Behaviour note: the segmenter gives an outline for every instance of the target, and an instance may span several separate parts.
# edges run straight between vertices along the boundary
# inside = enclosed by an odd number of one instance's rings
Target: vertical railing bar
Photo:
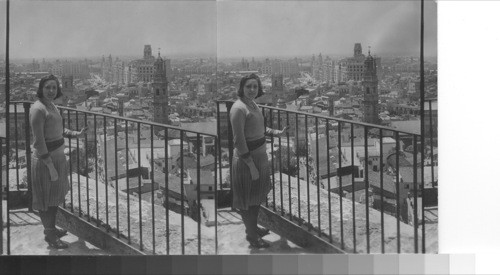
[[[273,198],[273,209],[275,213],[276,211],[276,198],[275,179],[275,171],[274,167],[275,163],[274,158],[274,138],[275,137],[271,136],[271,176],[272,180]],[[270,118],[271,123],[270,124],[270,128],[274,128],[273,111],[272,109],[268,109],[270,114],[269,116]]]
[[[421,130],[421,140],[422,146],[421,145],[422,162],[421,180],[422,197],[424,190],[424,158],[423,160],[425,140],[424,113],[425,85],[424,62],[424,4],[425,0],[421,0],[420,21],[421,19],[420,26],[420,98],[421,124],[420,122]],[[422,223],[422,253],[425,253],[425,211],[422,202],[422,216],[423,214]],[[423,196],[422,199],[423,202]]]
[[[289,128],[287,128],[286,137],[287,135],[287,157],[288,177],[288,185],[289,205],[289,216],[291,222],[292,220],[292,208],[291,189],[291,175],[290,152],[290,139]],[[289,127],[290,123],[289,122],[289,112],[286,112],[287,127]]]
[[[131,239],[130,232],[131,234],[130,225],[130,193],[129,172],[129,148],[128,127],[128,122],[129,121],[125,120],[125,150],[126,170],[126,176],[127,204],[127,226],[128,230],[127,234],[128,244],[131,244]]]
[[[98,115],[94,114],[94,139],[95,147],[94,145],[95,155],[95,181],[96,187],[95,185],[96,194],[95,199],[96,197],[96,222],[98,226],[100,226],[99,213],[99,206],[98,202],[99,202],[98,184],[99,180],[98,175],[98,165],[99,167],[98,160],[98,147],[97,128],[97,116]]]
[[[14,103],[14,122],[15,128],[14,126],[15,138],[15,145],[16,161],[15,159],[16,167],[16,186],[18,191],[20,188],[20,183],[19,185],[20,180],[19,173],[19,146],[18,142],[19,138],[18,133],[18,112],[17,110],[18,104]],[[6,109],[10,109],[8,105]],[[9,111],[11,110],[6,110]]]
[[[421,205],[422,219],[422,253],[425,253],[425,213],[424,202],[424,193],[425,189],[424,182],[424,150],[425,138],[424,133],[422,133],[421,138],[421,145],[420,150],[421,148],[421,183],[422,201]]]
[[[433,113],[432,106],[432,102],[430,99],[429,103],[429,107],[430,123],[429,122],[430,128],[430,147],[431,157],[430,155],[431,161],[431,175],[432,187],[435,188],[434,166],[434,145],[433,128],[432,111]]]
[[[143,244],[142,215],[142,177],[141,156],[141,151],[140,153],[141,145],[141,126],[139,122],[137,124],[137,157],[139,173],[138,184],[139,194],[139,220],[140,242],[140,249],[142,252],[143,248]]]
[[[315,117],[315,121],[316,139],[316,176],[317,194],[317,198],[318,218],[318,235],[320,238],[322,233],[321,230],[321,212],[320,197],[321,179],[320,175],[319,156],[319,140],[318,121],[318,117]]]
[[[356,253],[356,246],[357,248],[356,239],[356,223],[355,218],[356,220],[355,201],[355,176],[353,172],[352,174],[352,185],[351,183],[352,189],[352,207],[353,227],[353,243],[354,253]],[[351,123],[351,129],[350,127],[351,133],[351,137],[350,135],[351,143],[351,164],[354,169],[354,138],[355,140],[354,133],[354,125],[355,124]]]
[[[296,156],[297,168],[297,187],[298,197],[297,201],[298,205],[298,218],[299,224],[302,224],[301,213],[301,203],[300,182],[300,171],[299,146],[299,137],[298,122],[299,118],[298,113],[295,113],[295,138],[296,152],[297,158]]]
[[[66,122],[66,118],[65,120],[63,109],[58,109],[59,111],[59,113],[62,119],[63,128],[65,128]],[[66,198],[63,202],[63,207],[66,208]]]
[[[169,206],[169,170],[168,155],[169,151],[168,144],[168,128],[164,127],[165,139],[165,166],[164,164],[165,169],[164,174],[165,172],[165,192],[166,224],[166,252],[168,256],[170,252],[170,238],[169,217],[169,211],[170,213]]]
[[[3,223],[4,225],[3,218],[3,168],[2,170],[3,164],[3,152],[2,147],[3,139],[4,138],[0,137],[0,255],[3,255],[4,247],[3,232],[4,228]],[[6,160],[8,164],[8,159],[6,159]],[[7,164],[6,167],[8,166]]]
[[[325,123],[326,131],[326,143],[327,171],[328,199],[328,203],[329,231],[329,240],[331,244],[333,242],[332,237],[332,221],[331,214],[332,216],[331,203],[331,183],[330,176],[331,178],[330,163],[330,145],[329,138],[330,138],[329,134],[330,128],[330,124],[329,119],[325,119],[326,125]]]
[[[343,250],[345,249],[344,234],[343,213],[343,191],[342,176],[337,175],[339,184],[339,188],[340,210],[340,215],[341,237],[341,249]],[[337,122],[338,126],[338,167],[340,171],[342,167],[342,157],[341,140],[342,122],[339,121]]]
[[[80,137],[78,137],[76,138],[77,148],[76,152],[77,164],[76,173],[78,177],[77,179],[78,185],[78,197],[79,209],[78,214],[80,218],[82,214],[81,205],[81,188],[80,169]],[[79,124],[78,111],[75,111],[76,125],[77,132],[79,129]]]
[[[221,165],[220,161],[219,163],[215,162],[214,173],[214,210],[215,216],[214,214],[215,232],[215,253],[217,256],[218,252],[218,198],[217,177],[217,165],[221,166]],[[214,159],[217,160],[217,153],[219,148],[214,148]],[[215,137],[217,141],[215,144],[217,145],[215,146],[220,145],[220,136]]]
[[[233,138],[232,127],[230,119],[230,110],[232,106],[233,102],[226,102],[227,118],[226,117],[228,128],[227,134],[228,138],[228,142],[229,170],[229,176],[230,182],[232,182],[233,176],[233,171],[232,167],[233,159],[233,148],[234,150]],[[229,187],[230,191],[234,191],[232,189],[232,184],[229,184]],[[231,204],[231,208],[234,212],[235,209]]]
[[[384,219],[384,193],[383,172],[383,165],[384,167],[383,158],[383,131],[384,130],[380,129],[380,149],[379,147],[380,153],[379,165],[380,167],[380,188],[381,196],[380,194],[381,202],[381,246],[382,254],[386,253],[385,252],[385,247],[384,230],[385,226]]]
[[[400,191],[399,160],[399,156],[400,152],[399,145],[399,132],[396,132],[396,194],[397,200],[396,198],[397,220],[397,253],[400,253],[401,240],[400,239],[400,201],[399,203],[400,197]],[[416,146],[416,144],[413,145]]]
[[[283,197],[283,188],[282,165],[282,152],[281,139],[281,135],[278,140],[279,152],[278,150],[279,154],[278,159],[280,184],[280,202],[281,216],[284,216]],[[278,110],[278,129],[281,129],[281,112],[282,111]],[[272,136],[273,141],[274,140],[274,136]]]
[[[6,122],[6,136],[5,140],[6,146],[6,153],[5,151],[6,159],[6,188],[7,186],[6,195],[7,201],[6,205],[7,217],[7,255],[11,255],[10,242],[11,233],[10,230],[10,207],[8,203],[9,201],[9,170],[10,148],[10,141],[9,143],[10,135],[10,58],[9,54],[10,36],[10,0],[6,0],[6,47],[5,62],[6,66],[5,71],[5,96],[6,116],[5,114]],[[3,231],[1,232],[2,236],[0,239],[4,238],[3,237]],[[4,224],[3,223],[3,219],[0,223]],[[0,185],[0,189],[2,188]],[[3,250],[3,244],[2,247]]]
[[[118,154],[118,138],[117,123],[117,119],[115,118],[113,119],[114,125],[114,143],[115,151],[114,149],[115,155],[115,190],[116,210],[115,208],[116,214],[116,232],[117,238],[120,238],[119,221],[119,208],[118,191],[119,193],[118,184],[118,168],[119,170],[118,161],[119,163]]]
[[[69,164],[70,170],[69,168],[70,186],[70,195],[71,201],[70,199],[71,205],[71,212],[74,213],[74,209],[73,190],[73,177],[72,158],[72,140],[71,136],[68,137],[69,143]],[[66,109],[67,113],[68,123],[68,129],[71,129],[71,123],[70,110],[68,109]]]
[[[201,134],[197,133],[197,147],[196,145],[197,151],[197,203],[198,222],[197,226],[198,232],[198,255],[201,255],[201,221],[202,217],[201,210],[201,188],[200,181],[201,179],[200,174],[201,170],[200,163],[200,150],[201,144],[200,139],[200,135]]]
[[[413,193],[413,201],[414,199],[413,208],[413,215],[414,219],[413,223],[414,227],[414,253],[418,253],[418,218],[417,209],[418,205],[417,196],[418,191],[417,184],[418,179],[417,178],[418,173],[417,168],[417,146],[414,146],[413,149]],[[413,137],[414,144],[417,144],[417,137],[415,134]],[[423,194],[423,189],[422,191],[422,196]]]
[[[218,150],[222,150],[221,145],[221,138],[220,140],[221,135],[221,131],[220,114],[220,107],[218,103],[219,102],[216,102],[217,114],[217,136],[219,137],[217,140],[217,148]],[[219,151],[218,158],[219,156],[218,161],[220,165],[218,166],[219,168],[219,174],[222,175],[222,151]],[[219,183],[222,189],[222,176],[220,176]],[[214,160],[217,162],[217,159]]]
[[[272,128],[272,124],[270,127],[267,121],[267,117],[265,111],[265,109],[263,108],[261,108],[261,112],[264,119],[264,126],[266,130],[268,128],[266,127]],[[269,199],[270,198],[266,197],[266,202],[265,200],[266,207],[269,207]]]
[[[304,114],[305,118],[305,134],[306,154],[306,168],[307,196],[307,206],[308,226],[308,231],[312,230],[311,229],[310,214],[311,213],[310,208],[310,188],[309,183],[310,185],[309,176],[310,172],[309,163],[309,142],[308,137],[309,139],[308,126],[308,116]]]
[[[185,241],[184,239],[185,235],[184,228],[185,230],[184,223],[184,211],[185,213],[184,204],[184,152],[184,131],[180,130],[180,146],[181,168],[180,172],[181,194],[181,241],[182,255],[186,254],[185,253]]]
[[[157,254],[156,253],[156,248],[155,227],[155,215],[154,194],[154,190],[155,186],[154,175],[155,168],[154,155],[154,126],[150,124],[150,143],[151,147],[150,152],[151,153],[150,160],[151,173],[150,177],[151,181],[151,202],[152,220],[151,218],[152,226],[152,233],[153,251],[153,255]]]
[[[10,219],[10,204],[9,206],[10,199],[9,168],[10,147],[9,144],[8,135],[6,135],[6,153],[5,151],[6,157],[6,168],[7,166],[5,178],[6,176],[6,198],[7,202],[6,202],[7,224],[7,255],[11,255],[11,240]],[[3,225],[3,220],[1,222]],[[1,231],[2,235],[3,237],[3,231],[2,233]]]
[[[370,254],[370,239],[369,208],[369,175],[368,177],[369,171],[369,167],[368,163],[369,159],[368,148],[368,127],[364,125],[364,137],[365,149],[364,147],[365,159],[364,169],[365,171],[364,175],[365,191],[365,199],[366,221],[366,228],[367,248],[367,253]]]
[[[32,198],[32,187],[31,166],[31,157],[32,151],[31,153],[30,128],[30,109],[31,103],[24,103],[25,121],[25,153],[27,177],[27,183],[28,193]],[[31,202],[28,205],[28,211],[32,212],[33,211]],[[0,190],[2,185],[0,183]],[[1,197],[0,195],[0,199],[1,201]]]
[[[109,185],[108,181],[108,177],[107,156],[107,128],[107,123],[106,116],[103,116],[104,124],[104,170],[105,178],[104,176],[105,184],[105,191],[106,221],[106,232],[109,232],[110,227],[109,222],[109,210],[108,185]]]
[[[90,178],[89,171],[89,164],[88,159],[89,161],[88,151],[88,118],[87,113],[84,113],[84,118],[85,122],[84,127],[86,127],[87,128],[87,132],[85,132],[85,136],[84,140],[85,146],[85,167],[87,175],[86,180],[86,197],[87,203],[86,201],[87,207],[87,221],[90,222],[90,208],[89,189],[89,176]],[[96,158],[96,157],[97,156],[93,157]]]

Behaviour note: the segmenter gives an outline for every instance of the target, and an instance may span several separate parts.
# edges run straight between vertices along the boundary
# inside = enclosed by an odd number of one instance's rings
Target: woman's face
[[[44,98],[50,100],[54,100],[57,95],[57,82],[54,80],[49,80],[44,83],[42,93]]]
[[[247,80],[243,88],[243,90],[244,96],[252,100],[257,96],[259,88],[258,85],[258,81],[255,79],[250,79],[248,80]]]

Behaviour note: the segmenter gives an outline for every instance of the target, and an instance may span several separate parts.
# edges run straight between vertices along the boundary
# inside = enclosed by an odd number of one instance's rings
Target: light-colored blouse
[[[266,127],[265,128],[264,119],[261,109],[257,107],[255,110],[240,99],[238,99],[232,106],[230,112],[230,120],[233,132],[233,141],[235,150],[238,156],[241,156],[249,152],[246,141],[254,141],[262,138],[266,135],[271,135],[276,134],[276,130]]]
[[[63,120],[59,112],[58,108],[50,102],[46,104],[52,104],[52,106],[48,106],[39,100],[38,100],[31,106],[30,113],[30,122],[33,133],[33,153],[38,157],[42,156],[48,153],[46,143],[49,142],[59,140],[66,136],[71,136],[76,134],[76,132],[63,128]]]

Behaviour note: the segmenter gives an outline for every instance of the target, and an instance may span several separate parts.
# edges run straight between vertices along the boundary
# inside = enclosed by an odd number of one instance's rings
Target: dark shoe
[[[256,238],[252,238],[248,236],[246,238],[247,240],[253,248],[266,248],[270,247],[270,244],[261,239],[260,237]]]
[[[58,236],[59,232],[57,229],[46,229],[44,230],[45,236],[45,240],[49,245],[51,247],[58,249],[63,249],[68,248],[68,244],[62,242]]]
[[[270,232],[270,230],[266,228],[257,227],[257,234],[261,237],[268,235]]]
[[[67,230],[63,229],[56,229],[57,233],[56,234],[58,238],[60,238],[66,235],[67,235]]]
[[[49,245],[51,247],[58,249],[64,249],[68,248],[68,244],[65,243],[60,240],[59,238],[51,239],[50,238],[46,236],[45,239],[45,240]]]

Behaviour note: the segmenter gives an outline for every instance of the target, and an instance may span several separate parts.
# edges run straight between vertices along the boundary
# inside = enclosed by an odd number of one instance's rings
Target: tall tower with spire
[[[271,78],[272,84],[271,88],[271,92],[273,99],[273,106],[277,106],[278,100],[283,98],[284,96],[283,78],[283,74],[272,74]]]
[[[362,55],[362,48],[361,43],[355,43],[354,50],[354,57],[358,57]]]
[[[145,45],[144,48],[144,53],[143,58],[146,59],[154,59],[154,56],[152,54],[152,50],[151,45]]]
[[[61,90],[62,94],[61,101],[60,101],[63,106],[67,106],[68,105],[68,101],[74,96],[73,75],[63,75],[61,78],[62,81],[61,86],[62,84]]]
[[[160,55],[160,52],[158,52],[158,56],[154,63],[154,72],[152,86],[153,92],[153,96],[154,122],[165,124],[169,123],[168,122],[168,117],[169,113],[168,106],[168,82],[166,77],[165,68],[165,64],[163,60]]]
[[[364,98],[362,103],[363,107],[363,121],[367,123],[376,124],[380,124],[379,117],[379,107],[378,102],[379,98],[378,93],[378,81],[375,61],[371,54],[369,49],[368,55],[364,63],[364,73],[362,83]]]

